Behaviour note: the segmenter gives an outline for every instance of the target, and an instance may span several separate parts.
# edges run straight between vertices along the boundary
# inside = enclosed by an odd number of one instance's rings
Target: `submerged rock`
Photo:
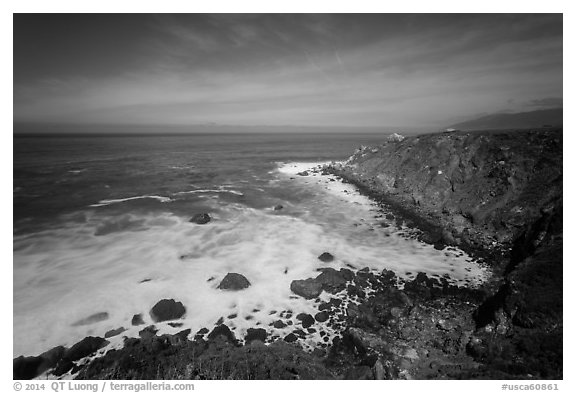
[[[103,321],[108,319],[110,315],[106,312],[98,312],[76,322],[71,325],[74,326],[80,326],[87,325]]]
[[[162,299],[150,310],[150,315],[153,321],[158,322],[179,319],[185,314],[186,310],[181,302],[177,302],[173,299]]]
[[[273,327],[277,329],[281,329],[287,326],[284,322],[280,320],[275,320],[277,321],[273,322]]]
[[[241,290],[247,288],[251,285],[247,278],[241,274],[235,273],[228,273],[221,282],[218,287],[219,289],[226,290]]]
[[[318,297],[322,291],[322,284],[318,282],[311,278],[304,280],[296,280],[292,281],[290,288],[292,292],[307,299],[310,299]]]
[[[207,213],[200,213],[195,215],[188,221],[190,222],[202,225],[205,224],[206,224],[211,221],[211,216]]]
[[[116,336],[122,333],[127,330],[123,327],[121,327],[119,328],[110,330],[105,333],[104,338],[108,338]]]
[[[327,252],[323,252],[319,257],[318,255],[318,259],[323,262],[330,262],[334,260],[334,256],[331,254]]]

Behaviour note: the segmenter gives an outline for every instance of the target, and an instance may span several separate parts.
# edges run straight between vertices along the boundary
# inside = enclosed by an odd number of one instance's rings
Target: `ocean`
[[[400,277],[409,278],[419,272],[448,277],[460,285],[476,285],[490,273],[462,251],[454,248],[438,250],[409,236],[412,230],[401,225],[383,209],[331,175],[310,172],[308,177],[296,174],[325,162],[346,160],[360,144],[375,145],[386,141],[386,134],[329,135],[325,134],[201,134],[182,136],[14,136],[13,337],[13,356],[38,354],[58,345],[69,346],[89,335],[103,336],[107,331],[121,327],[128,329],[121,335],[110,339],[112,347],[122,345],[122,336],[138,337],[138,331],[152,322],[148,311],[161,299],[176,299],[187,308],[181,327],[158,323],[159,333],[173,333],[189,327],[193,332],[223,320],[241,338],[250,326],[269,329],[281,311],[314,313],[318,303],[295,296],[290,290],[290,281],[317,276],[317,269],[324,267],[395,271]],[[216,288],[228,271],[242,274],[251,282],[251,287],[234,293]],[[203,226],[188,221],[197,213],[208,213],[213,219]],[[131,326],[133,315],[142,314],[146,325]],[[328,264],[317,259],[325,251],[336,257]],[[312,333],[307,340],[311,345],[321,337]],[[101,314],[101,318],[85,322],[93,314]],[[270,332],[282,337],[288,330]]]

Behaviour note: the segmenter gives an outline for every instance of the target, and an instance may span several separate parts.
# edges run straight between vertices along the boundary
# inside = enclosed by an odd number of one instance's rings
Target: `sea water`
[[[127,328],[120,336],[111,339],[111,346],[122,346],[122,336],[136,336],[144,326],[131,326],[132,315],[142,314],[146,324],[153,324],[148,311],[161,299],[176,299],[187,308],[181,326],[173,327],[165,323],[155,324],[162,334],[189,328],[194,332],[203,327],[211,328],[222,318],[240,339],[249,327],[262,327],[281,337],[289,331],[276,331],[269,326],[283,310],[314,313],[318,304],[291,294],[290,281],[316,276],[320,267],[393,270],[401,277],[411,278],[418,272],[447,277],[459,285],[477,285],[489,273],[459,249],[437,250],[410,237],[409,231],[351,185],[340,182],[333,176],[310,171],[308,177],[297,174],[330,161],[345,160],[359,144],[382,144],[387,135],[287,135],[229,134],[178,136],[14,137],[14,259],[13,263],[14,299],[14,356],[38,354],[57,345],[69,346],[89,335],[102,336],[110,329]],[[246,290],[231,292],[216,288],[227,272],[241,273],[252,283]],[[213,220],[202,226],[188,221],[196,213],[209,213]],[[317,256],[327,251],[336,257],[331,263],[321,262]],[[108,314],[92,323],[81,322],[96,313]],[[308,343],[321,339],[311,334]]]

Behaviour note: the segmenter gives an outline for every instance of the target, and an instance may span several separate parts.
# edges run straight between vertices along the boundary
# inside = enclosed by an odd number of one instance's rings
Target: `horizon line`
[[[377,126],[343,125],[241,125],[219,124],[116,124],[112,123],[92,124],[13,122],[13,135],[38,134],[87,135],[91,129],[97,135],[114,134],[175,134],[179,135],[186,134],[210,134],[214,133],[225,134],[253,133],[257,134],[287,131],[294,134],[305,133],[312,131],[320,133],[341,133],[346,132],[377,133],[411,132],[440,130],[444,127],[406,126]],[[169,132],[163,132],[154,128],[165,128]],[[106,130],[114,127],[119,131]]]

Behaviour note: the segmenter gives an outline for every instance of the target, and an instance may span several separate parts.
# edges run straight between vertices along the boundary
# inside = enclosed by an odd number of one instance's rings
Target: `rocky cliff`
[[[459,132],[432,134],[409,137],[400,140],[392,138],[383,145],[359,148],[343,165],[335,165],[330,170],[362,188],[374,197],[399,209],[417,221],[416,225],[428,229],[427,241],[439,244],[453,244],[482,251],[493,250],[508,251],[514,241],[525,229],[562,201],[562,130],[543,130],[539,131],[519,131]]]
[[[383,145],[359,148],[345,163],[333,165],[328,170],[357,185],[365,192],[389,207],[400,211],[407,222],[423,230],[421,239],[441,248],[448,244],[454,244],[466,249],[493,266],[495,273],[491,294],[473,312],[476,329],[467,346],[468,353],[476,360],[504,373],[508,377],[515,375],[562,378],[562,314],[563,298],[562,275],[563,221],[562,130],[552,130],[461,132],[423,135],[404,138],[390,138]]]

